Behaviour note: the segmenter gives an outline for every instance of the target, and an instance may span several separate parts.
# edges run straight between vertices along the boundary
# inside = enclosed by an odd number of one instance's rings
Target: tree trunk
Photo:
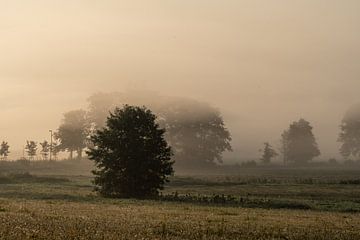
[[[83,149],[81,148],[82,149],[78,149],[77,152],[77,156],[78,160],[81,160],[82,159],[82,155]]]
[[[71,161],[73,158],[73,150],[70,150],[70,156],[69,157]]]

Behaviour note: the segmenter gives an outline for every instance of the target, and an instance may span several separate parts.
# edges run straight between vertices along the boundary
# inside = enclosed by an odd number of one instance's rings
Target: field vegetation
[[[360,169],[321,169],[259,168],[239,170],[237,174],[215,170],[211,175],[183,173],[172,177],[159,198],[145,200],[104,198],[93,192],[92,177],[87,170],[93,166],[77,160],[73,162],[11,163],[2,162],[3,170],[0,174],[0,239],[183,239],[360,239]],[[71,168],[73,174],[61,174]],[[58,170],[59,174],[52,174]]]

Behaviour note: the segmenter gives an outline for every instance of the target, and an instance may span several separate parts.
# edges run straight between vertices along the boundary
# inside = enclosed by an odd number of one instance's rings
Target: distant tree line
[[[212,166],[222,163],[222,154],[227,151],[232,151],[230,132],[226,127],[220,112],[207,104],[193,100],[180,98],[160,96],[156,94],[139,92],[135,94],[115,93],[97,93],[88,98],[88,110],[79,109],[66,112],[59,127],[54,135],[54,140],[51,145],[47,140],[40,143],[30,140],[25,144],[25,149],[28,159],[34,160],[39,152],[42,160],[48,160],[51,154],[53,160],[57,158],[59,152],[64,151],[69,152],[69,158],[73,159],[76,152],[76,159],[81,159],[85,149],[92,148],[91,136],[106,126],[106,120],[110,112],[117,107],[129,104],[136,106],[147,106],[157,116],[156,123],[167,131],[164,134],[166,140],[172,148],[174,153],[175,166],[184,167],[197,167]],[[265,165],[270,164],[274,158],[281,156],[283,163],[287,165],[301,165],[309,163],[316,157],[320,156],[320,151],[310,123],[303,118],[290,124],[281,135],[280,147],[277,151],[269,142],[265,142],[260,159],[261,163]],[[341,144],[340,153],[346,161],[360,160],[360,105],[355,105],[345,115],[340,126],[340,132],[338,140]],[[0,160],[6,160],[11,152],[8,142],[3,141],[0,146]],[[332,158],[330,162],[335,163],[336,159]]]
[[[284,131],[281,136],[281,146],[280,151],[282,155],[284,164],[297,165],[301,165],[309,163],[314,158],[320,156],[320,151],[314,135],[312,131],[313,129],[309,122],[301,118],[299,121],[290,124],[289,128]],[[351,107],[346,113],[341,122],[338,140],[341,144],[339,151],[344,160],[344,163],[351,163],[355,161],[360,162],[360,104]],[[263,155],[260,159],[262,163],[267,164],[271,161],[272,158],[277,156],[277,152],[273,149],[269,143],[265,143],[265,147],[262,151]],[[336,164],[337,160],[334,158],[329,158],[329,164]]]
[[[51,153],[52,160],[57,160],[57,156],[59,152],[58,143],[53,141],[52,146],[46,139],[42,142],[38,143],[35,141],[31,140],[27,140],[25,147],[26,155],[27,153],[28,160],[35,160],[35,157],[38,156],[38,150],[39,145],[41,147],[40,151],[40,155],[42,160],[49,160],[49,157]]]

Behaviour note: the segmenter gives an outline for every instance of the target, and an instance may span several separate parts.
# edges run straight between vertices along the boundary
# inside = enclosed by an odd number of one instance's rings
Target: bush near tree
[[[263,153],[261,159],[260,159],[263,164],[270,164],[272,159],[279,155],[278,154],[268,142],[265,142],[264,145],[264,149],[262,151]]]

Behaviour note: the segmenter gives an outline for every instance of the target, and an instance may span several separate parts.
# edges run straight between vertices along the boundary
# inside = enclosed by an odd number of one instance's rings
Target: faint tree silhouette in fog
[[[7,160],[7,158],[10,152],[9,150],[10,146],[9,146],[8,142],[3,141],[0,146],[0,156],[2,160]]]
[[[288,143],[289,145],[289,130],[286,130],[282,133],[281,138],[281,146],[280,151],[283,157],[283,161],[285,165],[287,164],[288,160],[288,156],[289,148]]]
[[[81,159],[83,150],[86,146],[86,143],[88,135],[88,131],[89,127],[88,126],[87,115],[86,111],[82,110],[74,110],[64,114],[64,118],[58,130],[55,134],[55,139],[59,141],[58,149],[62,151],[68,151],[70,154],[70,159],[74,158],[73,157],[73,152],[76,151],[78,159]]]
[[[43,159],[43,160],[47,160],[50,152],[50,143],[49,145],[48,141],[45,140],[44,142],[40,143],[41,149],[41,151],[40,152]]]
[[[312,132],[313,127],[311,126],[309,122],[301,118],[300,120],[291,124],[288,130],[283,133],[283,145],[287,147],[282,150],[286,157],[285,162],[299,165],[308,163],[310,161],[315,157],[319,156],[320,152],[314,136]]]
[[[342,143],[340,150],[341,155],[346,159],[353,157],[359,159],[360,157],[360,105],[355,105],[348,110],[344,117],[340,126],[341,131],[340,132],[338,141]]]
[[[37,143],[34,141],[27,141],[25,148],[26,151],[29,158],[29,160],[34,160],[34,158],[37,154]]]
[[[267,141],[266,143],[265,141],[264,145],[264,149],[262,150],[263,154],[261,158],[259,159],[265,164],[269,164],[274,157],[278,156],[278,154]]]
[[[104,124],[109,111],[114,109],[115,105],[128,103],[135,105],[145,105],[152,109],[159,117],[158,121],[161,126],[166,128],[166,139],[172,147],[175,154],[174,158],[176,166],[184,166],[191,167],[196,166],[213,165],[222,162],[222,153],[225,151],[231,151],[231,138],[230,133],[226,128],[220,112],[207,104],[192,100],[180,98],[159,96],[153,93],[141,92],[133,94],[113,93],[98,93],[93,95],[88,99],[89,103],[89,111],[90,121],[95,123],[98,129],[105,125]]]
[[[94,123],[97,129],[100,129],[106,125],[106,120],[109,115],[109,112],[112,111],[118,106],[122,104],[125,104],[125,99],[122,98],[122,94],[121,94],[117,92],[112,92],[114,93],[98,93],[91,95],[88,99],[89,104],[88,115],[91,122]]]
[[[162,108],[159,114],[161,118],[160,124],[165,127],[167,131],[166,137],[170,144],[173,148],[175,153],[175,162],[177,166],[184,167],[201,167],[214,165],[216,163],[222,163],[222,153],[225,151],[232,151],[231,143],[231,137],[230,133],[225,126],[223,119],[220,112],[206,104],[200,103],[196,101],[188,100],[184,100],[181,102],[174,102]]]
[[[60,145],[58,141],[56,140],[54,141],[53,142],[51,148],[51,153],[54,160],[57,160],[59,152],[61,151],[60,149]]]
[[[116,108],[112,114],[108,117],[106,126],[91,137],[92,145],[87,152],[91,160],[95,161],[95,164],[98,169],[92,172],[96,175],[94,182],[98,191],[103,195],[113,197],[134,197],[138,198],[152,196],[158,194],[158,190],[163,188],[164,183],[168,181],[168,176],[173,173],[171,157],[172,153],[164,137],[165,130],[160,128],[156,121],[156,116],[149,110],[144,107],[143,108],[125,105],[122,109]]]

